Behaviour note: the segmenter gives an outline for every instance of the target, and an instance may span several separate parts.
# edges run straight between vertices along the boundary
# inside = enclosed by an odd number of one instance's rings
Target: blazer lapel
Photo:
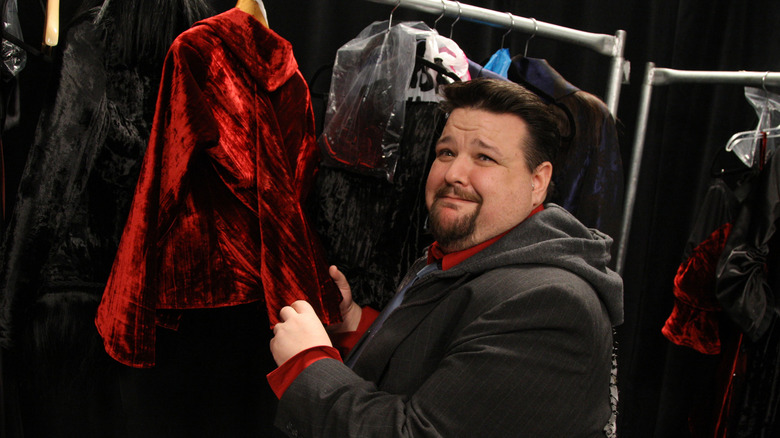
[[[375,382],[379,382],[391,357],[400,343],[420,324],[451,290],[463,283],[468,278],[467,274],[456,278],[434,278],[421,280],[419,285],[414,285],[408,292],[403,302],[387,319],[381,329],[366,347],[356,362],[353,368],[356,373],[366,379]]]

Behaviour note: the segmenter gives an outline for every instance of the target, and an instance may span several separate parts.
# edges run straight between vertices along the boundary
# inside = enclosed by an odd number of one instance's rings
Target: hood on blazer
[[[275,91],[295,74],[298,70],[298,65],[293,53],[292,44],[271,30],[264,26],[255,18],[240,9],[233,8],[225,12],[195,23],[193,26],[206,26],[223,42],[239,61],[243,63],[246,70],[269,91]]]
[[[612,239],[600,231],[586,227],[567,211],[558,205],[549,203],[545,205],[545,209],[535,214],[511,230],[506,236],[474,256],[449,270],[453,274],[465,272],[475,273],[510,265],[531,264],[556,266],[576,274],[590,283],[596,291],[600,299],[604,303],[613,326],[622,324],[624,315],[623,302],[623,282],[621,277],[608,267],[611,258],[610,251]]]

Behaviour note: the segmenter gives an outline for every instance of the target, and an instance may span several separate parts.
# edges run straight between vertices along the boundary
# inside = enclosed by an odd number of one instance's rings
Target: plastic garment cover
[[[26,52],[21,48],[3,37],[2,43],[3,76],[8,75],[15,76],[26,66]],[[18,8],[16,0],[7,0],[3,14],[3,24],[4,34],[8,34],[22,41],[22,35],[21,28],[18,17]]]
[[[469,65],[468,59],[460,47],[452,40],[446,37],[439,35],[435,30],[433,36],[428,38],[426,43],[427,47],[425,57],[429,59],[432,58],[436,62],[441,61],[442,65],[456,74],[462,81],[470,80]]]
[[[745,87],[745,97],[754,108],[759,118],[759,122],[755,130],[739,132],[733,135],[727,143],[726,150],[733,151],[746,166],[750,167],[763,165],[774,150],[774,145],[780,136],[780,95],[759,88]]]
[[[406,100],[421,101],[434,101],[438,99],[433,76],[422,71],[415,61],[418,54],[432,63],[468,77],[468,63],[462,51],[450,40],[443,38],[422,22],[401,23],[391,26],[385,21],[373,23],[337,51],[331,82],[322,134],[319,140],[326,164],[345,167],[358,172],[384,176],[391,182],[398,159],[398,146],[403,133],[405,105]]]
[[[439,102],[442,98],[438,93],[438,85],[450,83],[456,80],[470,80],[468,59],[458,45],[452,40],[432,31],[418,35],[417,48],[417,55],[414,60],[415,65],[405,94],[407,101],[426,102]],[[421,35],[425,40],[418,39]]]

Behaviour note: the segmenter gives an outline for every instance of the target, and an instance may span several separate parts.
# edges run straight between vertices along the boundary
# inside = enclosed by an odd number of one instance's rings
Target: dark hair
[[[483,110],[497,114],[513,114],[521,118],[527,125],[530,136],[524,143],[525,159],[530,171],[534,171],[538,165],[546,161],[553,162],[560,146],[560,135],[556,116],[545,102],[536,95],[522,86],[510,81],[482,78],[468,81],[456,82],[442,87],[442,93],[445,98],[440,107],[448,114],[458,108],[470,108]]]

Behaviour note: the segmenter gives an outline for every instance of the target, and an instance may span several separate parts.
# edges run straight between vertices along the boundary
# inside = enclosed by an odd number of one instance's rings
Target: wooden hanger
[[[266,27],[269,27],[264,11],[261,7],[257,0],[238,0],[238,1],[235,7],[243,11],[257,19],[258,21]]]
[[[58,43],[59,27],[59,22],[60,0],[48,0],[46,11],[46,19],[44,35],[42,46],[44,52],[50,52],[52,47],[56,46]]]

